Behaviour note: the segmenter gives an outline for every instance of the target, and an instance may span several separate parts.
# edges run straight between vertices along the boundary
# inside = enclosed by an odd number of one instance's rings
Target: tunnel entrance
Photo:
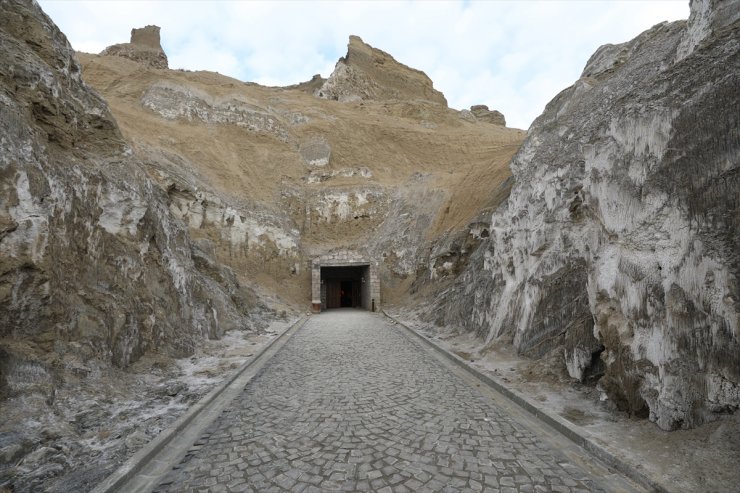
[[[358,299],[358,297],[354,291],[357,289],[356,281],[342,281],[340,285],[340,303],[341,307],[356,307],[356,302]]]
[[[361,308],[372,311],[378,310],[380,301],[379,284],[377,273],[377,267],[365,257],[352,252],[343,251],[328,254],[314,260],[312,268],[312,310],[318,312],[329,309],[342,308]]]
[[[363,301],[367,296],[368,290],[367,286],[369,278],[369,266],[328,267],[322,267],[321,272],[322,294],[322,304],[324,309],[343,308],[363,308],[367,305]]]

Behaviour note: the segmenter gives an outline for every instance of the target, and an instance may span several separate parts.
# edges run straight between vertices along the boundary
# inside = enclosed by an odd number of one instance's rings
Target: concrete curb
[[[161,432],[145,446],[137,452],[102,482],[91,491],[91,493],[113,493],[118,491],[130,481],[179,434],[199,415],[204,411],[235,381],[248,369],[260,360],[262,356],[280,341],[287,342],[307,321],[310,315],[304,315],[243,365],[223,382],[192,406],[169,427]]]
[[[643,487],[658,493],[671,493],[665,487],[614,455],[603,447],[595,442],[588,432],[574,428],[569,422],[559,416],[545,412],[520,394],[504,386],[487,375],[467,364],[463,359],[441,347],[390,315],[384,310],[380,310],[386,317],[398,325],[452,362],[477,378],[535,417],[553,428],[574,443],[587,451],[608,466],[623,474]]]

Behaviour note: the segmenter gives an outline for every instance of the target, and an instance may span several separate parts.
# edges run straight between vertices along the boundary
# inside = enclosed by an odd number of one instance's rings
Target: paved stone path
[[[356,310],[338,310],[311,317],[306,325],[278,352],[206,432],[155,491],[261,492],[316,492],[341,491],[416,492],[458,491],[517,492],[570,492],[601,491],[598,479],[573,463],[529,429],[494,404],[484,393],[451,371],[380,316]]]

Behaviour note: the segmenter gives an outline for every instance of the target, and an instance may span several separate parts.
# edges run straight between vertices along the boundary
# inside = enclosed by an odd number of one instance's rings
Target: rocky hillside
[[[511,163],[514,183],[509,199],[490,216],[490,233],[456,283],[437,298],[445,313],[436,313],[429,319],[475,331],[487,345],[509,340],[522,355],[560,361],[573,379],[597,381],[604,397],[634,415],[648,417],[665,430],[694,427],[740,406],[740,235],[740,144],[738,120],[740,113],[740,1],[693,0],[690,20],[657,25],[626,44],[602,46],[589,60],[580,79],[553,99],[530,129],[525,143]]]
[[[253,281],[277,292],[286,301],[305,308],[310,306],[310,261],[316,256],[341,247],[359,251],[379,262],[383,300],[399,302],[415,278],[417,271],[438,258],[456,257],[456,265],[463,265],[485,226],[477,215],[482,207],[497,205],[509,189],[499,189],[510,174],[507,164],[522,142],[525,132],[504,127],[504,116],[481,105],[470,111],[453,111],[425,74],[402,64],[352,35],[347,52],[327,81],[315,76],[312,81],[287,88],[264,87],[212,73],[158,69],[146,57],[159,46],[158,29],[150,26],[148,33],[157,38],[138,43],[141,30],[134,30],[125,51],[109,48],[99,55],[79,54],[85,80],[107,100],[128,143],[167,196],[171,211],[188,225],[191,237],[211,242],[219,262],[231,267],[244,282]],[[441,236],[453,238],[441,252],[431,253],[431,242]],[[451,263],[440,275],[451,274]]]

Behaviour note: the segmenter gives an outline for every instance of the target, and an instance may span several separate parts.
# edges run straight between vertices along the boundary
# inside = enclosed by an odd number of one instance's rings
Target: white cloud
[[[460,108],[480,103],[504,112],[510,126],[526,128],[554,95],[577,79],[589,56],[602,44],[625,42],[660,21],[688,18],[688,1],[469,1],[412,2],[408,1],[367,2],[245,1],[220,2],[212,1],[120,1],[40,0],[42,6],[78,50],[97,52],[112,44],[128,41],[131,28],[152,24],[162,26],[162,42],[172,68],[217,71],[236,78],[271,85],[286,85],[309,79],[316,72],[328,77],[338,57],[344,55],[349,34],[359,34],[366,42],[393,55],[399,61],[426,72],[445,94],[451,107]]]

